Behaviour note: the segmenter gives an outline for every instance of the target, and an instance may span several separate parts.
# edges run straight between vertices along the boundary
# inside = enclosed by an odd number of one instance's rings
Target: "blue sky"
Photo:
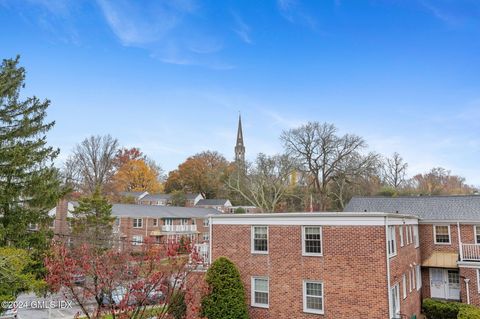
[[[200,1],[192,0],[0,0],[0,58],[20,56],[28,72],[25,93],[52,100],[48,118],[57,121],[48,141],[62,150],[60,161],[66,157],[77,142],[92,134],[111,134],[126,146],[138,146],[166,170],[173,169],[188,156],[203,150],[217,150],[232,160],[238,111],[242,113],[247,158],[252,159],[259,152],[271,154],[282,151],[279,136],[282,131],[309,121],[332,122],[344,133],[354,133],[364,137],[372,150],[388,155],[398,150],[408,162],[410,175],[439,165],[466,177],[468,183],[480,185],[480,6],[477,0],[357,0]]]

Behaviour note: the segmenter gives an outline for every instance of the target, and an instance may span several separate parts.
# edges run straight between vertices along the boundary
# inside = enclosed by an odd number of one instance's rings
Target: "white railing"
[[[162,227],[162,231],[167,232],[193,232],[197,231],[197,229],[196,225],[163,225]]]
[[[206,243],[202,243],[204,244],[197,244],[196,243],[195,248],[201,260],[199,262],[204,264],[208,264],[209,262],[209,245]]]
[[[480,261],[480,244],[462,244],[461,256],[461,260],[466,261]]]

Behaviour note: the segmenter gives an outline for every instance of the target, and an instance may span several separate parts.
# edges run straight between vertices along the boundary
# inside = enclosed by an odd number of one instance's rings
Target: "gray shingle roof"
[[[201,205],[208,206],[222,206],[226,205],[229,200],[227,199],[202,199],[197,202],[196,206],[203,206]]]
[[[474,195],[459,195],[457,196],[415,196],[393,197],[353,197],[349,203],[345,207],[344,212],[380,212],[408,214],[412,214],[426,220],[465,220],[480,221],[480,196]]]
[[[205,217],[211,214],[220,214],[217,210],[209,208],[200,208],[180,207],[168,206],[146,205],[124,204],[114,204],[112,207],[112,215],[119,217],[145,217],[168,218],[198,218]]]
[[[170,199],[171,195],[169,194],[161,193],[157,193],[159,194],[149,194],[143,197],[142,200],[143,201],[151,201],[166,200]]]

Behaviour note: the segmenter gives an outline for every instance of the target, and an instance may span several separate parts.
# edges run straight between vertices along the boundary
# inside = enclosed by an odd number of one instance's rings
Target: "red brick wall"
[[[322,227],[323,241],[323,257],[310,257],[302,256],[301,235],[301,226],[269,226],[269,255],[251,255],[251,226],[243,225],[214,225],[212,252],[214,260],[220,256],[227,256],[239,267],[247,292],[247,299],[250,303],[251,276],[268,276],[270,280],[270,302],[268,310],[259,308],[250,307],[251,319],[270,318],[318,318],[319,315],[303,313],[303,279],[322,280],[324,284],[324,307],[325,313],[322,318],[348,319],[355,318],[388,318],[388,296],[386,280],[385,227],[326,226]]]
[[[422,262],[429,258],[434,251],[449,252],[458,252],[458,236],[457,225],[455,224],[450,225],[450,244],[435,244],[434,237],[433,224],[419,224],[420,242],[420,246],[421,252]],[[469,235],[468,229],[462,226],[462,241],[464,241],[464,235],[467,239]],[[469,230],[473,231],[473,227]]]
[[[469,284],[470,299],[470,303],[479,307],[480,307],[480,296],[478,284],[477,269],[469,268],[460,268],[460,272],[461,280],[460,278],[461,292],[461,298],[462,302],[467,302],[467,298],[466,287],[465,283],[464,278],[470,279]]]
[[[407,245],[406,227],[403,227],[404,237],[404,246],[401,248],[400,241],[400,227],[396,225],[396,230],[397,256],[390,258],[390,273],[391,285],[398,283],[400,288],[400,306],[401,314],[405,314],[409,318],[415,314],[418,316],[421,308],[421,291],[417,291],[416,286],[416,272],[415,275],[415,286],[410,293],[409,282],[410,278],[409,274],[415,266],[420,264],[420,253],[419,248],[415,248],[415,243],[413,242]],[[403,284],[402,277],[404,273],[406,276],[406,285],[407,297],[403,299]]]

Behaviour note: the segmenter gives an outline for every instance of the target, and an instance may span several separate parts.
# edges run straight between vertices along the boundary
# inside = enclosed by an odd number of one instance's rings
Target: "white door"
[[[448,283],[448,288],[447,286],[448,294],[447,292],[448,299],[456,300],[460,300],[460,281],[459,272],[456,270],[449,270],[447,271]]]
[[[444,269],[434,268],[430,268],[430,285],[431,297],[433,298],[446,299],[446,290],[445,283],[446,285],[445,277],[445,273]]]

